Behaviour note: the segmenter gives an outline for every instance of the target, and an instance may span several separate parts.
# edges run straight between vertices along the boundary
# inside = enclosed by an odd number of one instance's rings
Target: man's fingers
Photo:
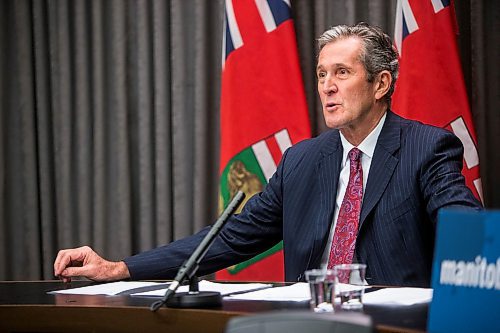
[[[68,253],[69,250],[60,250],[58,254],[54,263],[54,272],[55,276],[60,276],[63,270],[69,265],[71,261],[71,257]]]
[[[90,248],[86,247],[80,247],[80,248],[64,250],[59,251],[59,252],[54,263],[54,273],[56,277],[62,275],[64,270],[69,266],[79,263],[83,262],[88,255]]]

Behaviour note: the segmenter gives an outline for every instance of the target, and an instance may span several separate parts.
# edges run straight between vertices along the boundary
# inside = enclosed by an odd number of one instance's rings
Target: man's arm
[[[470,190],[465,184],[464,176],[462,175],[463,157],[463,147],[459,139],[452,133],[441,131],[437,137],[434,137],[434,142],[429,145],[430,149],[427,161],[423,165],[421,171],[421,184],[422,192],[427,203],[427,211],[432,220],[436,221],[438,209],[448,207],[455,207],[481,209],[481,203],[474,196]]]
[[[54,262],[54,275],[60,278],[65,282],[70,282],[72,277],[82,276],[95,281],[111,281],[125,279],[130,277],[128,269],[123,261],[115,262],[106,260],[101,257],[88,246],[79,247],[79,248],[60,250]]]

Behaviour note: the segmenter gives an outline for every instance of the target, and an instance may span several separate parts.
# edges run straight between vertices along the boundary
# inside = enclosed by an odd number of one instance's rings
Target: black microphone
[[[155,311],[168,302],[170,298],[174,295],[177,289],[186,279],[186,278],[191,279],[199,268],[199,264],[207,252],[224,225],[228,220],[230,216],[234,213],[245,197],[245,195],[242,191],[238,191],[230,203],[215,223],[190,257],[180,268],[174,280],[170,285],[162,299],[155,302],[150,307],[151,311]]]

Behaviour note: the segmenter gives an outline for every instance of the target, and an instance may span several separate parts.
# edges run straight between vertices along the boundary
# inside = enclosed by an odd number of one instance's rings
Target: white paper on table
[[[407,306],[422,303],[429,303],[432,299],[433,290],[428,288],[414,288],[403,287],[399,288],[386,288],[364,294],[363,299],[363,304],[380,305],[405,305]]]
[[[169,285],[165,283],[153,282],[129,281],[120,281],[116,282],[106,283],[82,287],[61,290],[48,292],[48,293],[53,294],[70,294],[93,295],[117,295],[133,289],[148,287],[155,288],[157,287],[166,289]]]
[[[288,286],[270,288],[252,292],[241,294],[228,296],[227,299],[252,300],[282,301],[306,301],[310,299],[310,289],[308,283],[302,283],[296,283],[292,285]]]
[[[367,285],[361,286],[349,284],[339,283],[335,285],[335,294],[337,295],[342,292],[343,293],[354,291],[371,288],[371,286]]]
[[[199,291],[209,291],[220,292],[222,296],[223,296],[235,293],[239,293],[247,291],[262,289],[272,287],[272,284],[252,283],[216,283],[204,280],[199,282]],[[145,292],[137,293],[132,294],[132,296],[163,296],[167,288],[162,289]],[[189,286],[180,286],[177,290],[177,292],[185,292],[189,291]]]
[[[203,280],[199,282],[199,291],[216,291],[229,298],[236,299],[261,300],[290,301],[303,301],[311,299],[310,290],[308,283],[298,283],[288,286],[272,288],[272,284],[252,283],[216,283]],[[54,294],[70,294],[93,295],[111,295],[125,294],[135,296],[147,296],[160,297],[164,295],[169,283],[132,281],[120,281],[62,290],[48,292]],[[360,288],[341,284],[342,291],[346,291],[349,289],[358,289]],[[176,292],[185,292],[189,290],[189,286],[180,286]],[[152,289],[152,290],[133,293],[135,289]],[[239,295],[230,295],[237,293]]]
[[[276,287],[268,289],[236,295],[229,296],[228,299],[253,300],[282,301],[297,301],[297,302],[310,300],[311,298],[310,288],[308,283],[300,282],[289,286],[280,287]],[[345,284],[339,284],[337,289],[343,291],[343,292],[371,288],[370,286],[356,286]],[[335,292],[338,293],[338,290]]]

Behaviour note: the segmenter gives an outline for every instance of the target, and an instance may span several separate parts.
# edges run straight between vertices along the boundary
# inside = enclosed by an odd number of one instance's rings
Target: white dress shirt
[[[348,158],[348,154],[351,149],[355,147],[340,133],[341,142],[343,147],[343,155],[341,165],[341,170],[338,183],[333,222],[331,226],[329,239],[324,251],[321,262],[321,267],[326,268],[329,260],[330,250],[341,204],[345,194],[350,174],[350,164]],[[381,131],[386,118],[386,112],[382,117],[377,125],[370,133],[357,147],[361,152],[361,164],[363,171],[363,198],[365,191],[368,177],[373,155],[379,135]]]

